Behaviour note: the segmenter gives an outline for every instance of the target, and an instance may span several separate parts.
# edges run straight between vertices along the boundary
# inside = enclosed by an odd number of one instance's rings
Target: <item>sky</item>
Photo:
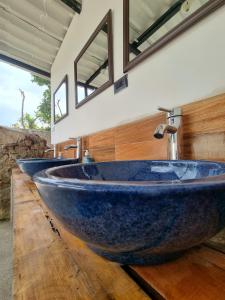
[[[16,123],[21,116],[21,108],[22,98],[19,89],[22,89],[25,93],[25,100],[24,113],[28,113],[34,116],[34,113],[41,100],[43,91],[44,91],[45,87],[40,87],[35,83],[31,83],[32,75],[28,72],[0,61],[0,125],[6,126],[10,126]]]

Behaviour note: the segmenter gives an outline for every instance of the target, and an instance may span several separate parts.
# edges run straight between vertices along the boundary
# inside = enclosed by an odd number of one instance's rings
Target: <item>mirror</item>
[[[113,84],[113,56],[112,33],[112,14],[110,10],[96,29],[74,62],[75,79],[76,95],[76,109],[82,105],[94,97]]]
[[[224,4],[224,0],[156,0],[124,0],[124,72],[127,71],[162,47],[182,32],[186,30],[206,16]]]
[[[68,76],[66,75],[61,82],[56,90],[53,95],[54,107],[54,123],[57,123],[68,115]]]

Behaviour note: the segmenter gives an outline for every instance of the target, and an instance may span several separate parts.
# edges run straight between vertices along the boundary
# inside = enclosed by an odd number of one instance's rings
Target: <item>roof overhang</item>
[[[81,0],[78,1],[72,0],[0,0],[0,59],[36,74],[46,77],[50,77],[51,67],[65,36],[71,22],[75,14],[80,12],[81,8]]]

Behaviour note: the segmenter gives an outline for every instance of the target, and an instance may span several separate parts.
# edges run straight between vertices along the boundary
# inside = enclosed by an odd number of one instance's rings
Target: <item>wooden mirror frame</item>
[[[211,0],[196,11],[191,15],[184,20],[175,27],[156,42],[151,46],[145,50],[135,58],[130,61],[129,56],[130,52],[129,51],[129,0],[123,0],[123,31],[124,35],[123,40],[124,53],[123,58],[123,69],[125,73],[131,69],[151,55],[163,47],[175,38],[195,24],[200,21],[207,16],[212,13],[225,4],[225,0]]]
[[[76,109],[80,107],[92,99],[112,85],[114,82],[113,58],[113,43],[112,22],[112,10],[109,10],[108,12],[103,19],[89,39],[77,57],[74,62],[74,67],[75,89],[75,93]],[[108,64],[109,80],[102,85],[102,86],[97,89],[91,94],[84,99],[78,103],[77,83],[77,64],[85,52],[91,44],[103,27],[106,22],[108,25]]]
[[[69,113],[68,114],[69,109],[68,104],[68,75],[65,75],[64,77],[58,86],[53,95],[53,104],[54,120],[54,124],[56,124],[62,120],[66,117],[67,117]],[[55,96],[58,91],[63,84],[64,83],[65,83],[66,89],[66,114],[61,117],[60,119],[56,120],[55,115]]]

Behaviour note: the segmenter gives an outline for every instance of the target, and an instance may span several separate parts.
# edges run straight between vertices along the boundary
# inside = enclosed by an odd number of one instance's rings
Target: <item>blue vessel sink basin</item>
[[[21,171],[25,173],[31,177],[37,172],[41,171],[42,170],[58,166],[66,165],[70,164],[74,164],[78,162],[78,160],[76,159],[55,159],[35,158],[31,158],[29,159],[17,159],[16,162],[19,167]]]
[[[162,263],[180,256],[184,251],[205,241],[213,236],[225,226],[225,164],[202,161],[122,161],[120,162],[111,162],[71,165],[53,168],[38,173],[34,176],[34,180],[41,195],[47,205],[68,230],[81,239],[96,253],[110,260],[124,264],[155,264]]]

